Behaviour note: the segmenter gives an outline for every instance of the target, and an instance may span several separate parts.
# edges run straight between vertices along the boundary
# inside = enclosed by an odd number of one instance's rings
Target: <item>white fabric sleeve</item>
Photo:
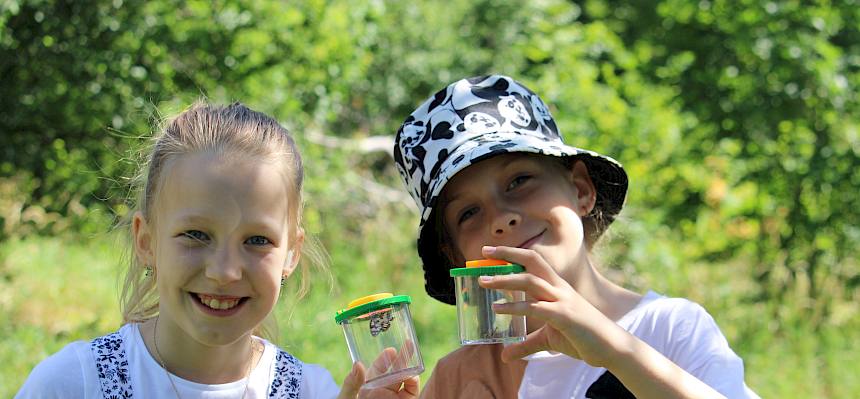
[[[337,385],[329,371],[320,365],[303,363],[301,397],[304,399],[332,399],[336,398],[340,391],[339,385]]]
[[[676,312],[672,312],[670,325],[675,325],[669,339],[675,342],[670,348],[666,355],[684,369],[728,398],[747,398],[756,399],[760,397],[747,387],[744,380],[744,365],[742,359],[735,354],[729,346],[725,337],[710,314],[699,305],[691,301],[683,300],[684,305],[678,307]]]
[[[15,397],[17,399],[54,398],[87,398],[87,383],[82,365],[91,360],[85,358],[89,350],[88,342],[79,341],[68,345],[58,352],[39,363],[32,371]]]

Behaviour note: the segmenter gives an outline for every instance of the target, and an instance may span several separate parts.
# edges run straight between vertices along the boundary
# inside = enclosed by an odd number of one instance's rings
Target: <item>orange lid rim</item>
[[[480,267],[495,266],[500,266],[512,264],[509,262],[504,260],[494,259],[481,259],[479,260],[472,260],[466,262],[466,268]]]

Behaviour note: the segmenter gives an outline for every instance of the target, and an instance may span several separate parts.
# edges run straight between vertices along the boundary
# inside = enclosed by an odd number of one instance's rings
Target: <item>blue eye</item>
[[[261,246],[270,244],[271,242],[270,240],[264,237],[260,236],[255,236],[248,238],[245,242],[248,244],[256,246]]]
[[[187,238],[192,239],[198,241],[205,241],[209,240],[209,238],[207,234],[202,232],[198,230],[187,230],[189,231],[182,232],[181,235]]]

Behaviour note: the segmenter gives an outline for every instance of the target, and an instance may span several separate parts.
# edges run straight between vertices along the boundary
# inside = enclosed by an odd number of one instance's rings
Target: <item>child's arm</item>
[[[582,360],[594,367],[603,367],[610,371],[638,398],[723,398],[721,394],[681,368],[644,342],[626,331],[604,315],[587,301],[551,268],[539,254],[531,250],[507,247],[484,247],[483,255],[489,258],[502,259],[523,265],[528,273],[481,278],[481,285],[490,288],[517,290],[525,291],[532,300],[493,306],[497,313],[524,315],[540,319],[546,323],[543,327],[529,334],[524,342],[510,345],[502,352],[503,360],[509,361],[543,350],[557,351]]]

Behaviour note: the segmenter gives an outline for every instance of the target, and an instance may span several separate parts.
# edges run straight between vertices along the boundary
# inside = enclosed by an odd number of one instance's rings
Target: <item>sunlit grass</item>
[[[33,366],[71,341],[89,338],[117,328],[120,320],[116,290],[116,276],[117,255],[111,239],[103,238],[84,241],[68,241],[56,238],[44,238],[4,242],[0,248],[0,320],[5,320],[0,329],[0,397],[11,397],[21,384]]]

